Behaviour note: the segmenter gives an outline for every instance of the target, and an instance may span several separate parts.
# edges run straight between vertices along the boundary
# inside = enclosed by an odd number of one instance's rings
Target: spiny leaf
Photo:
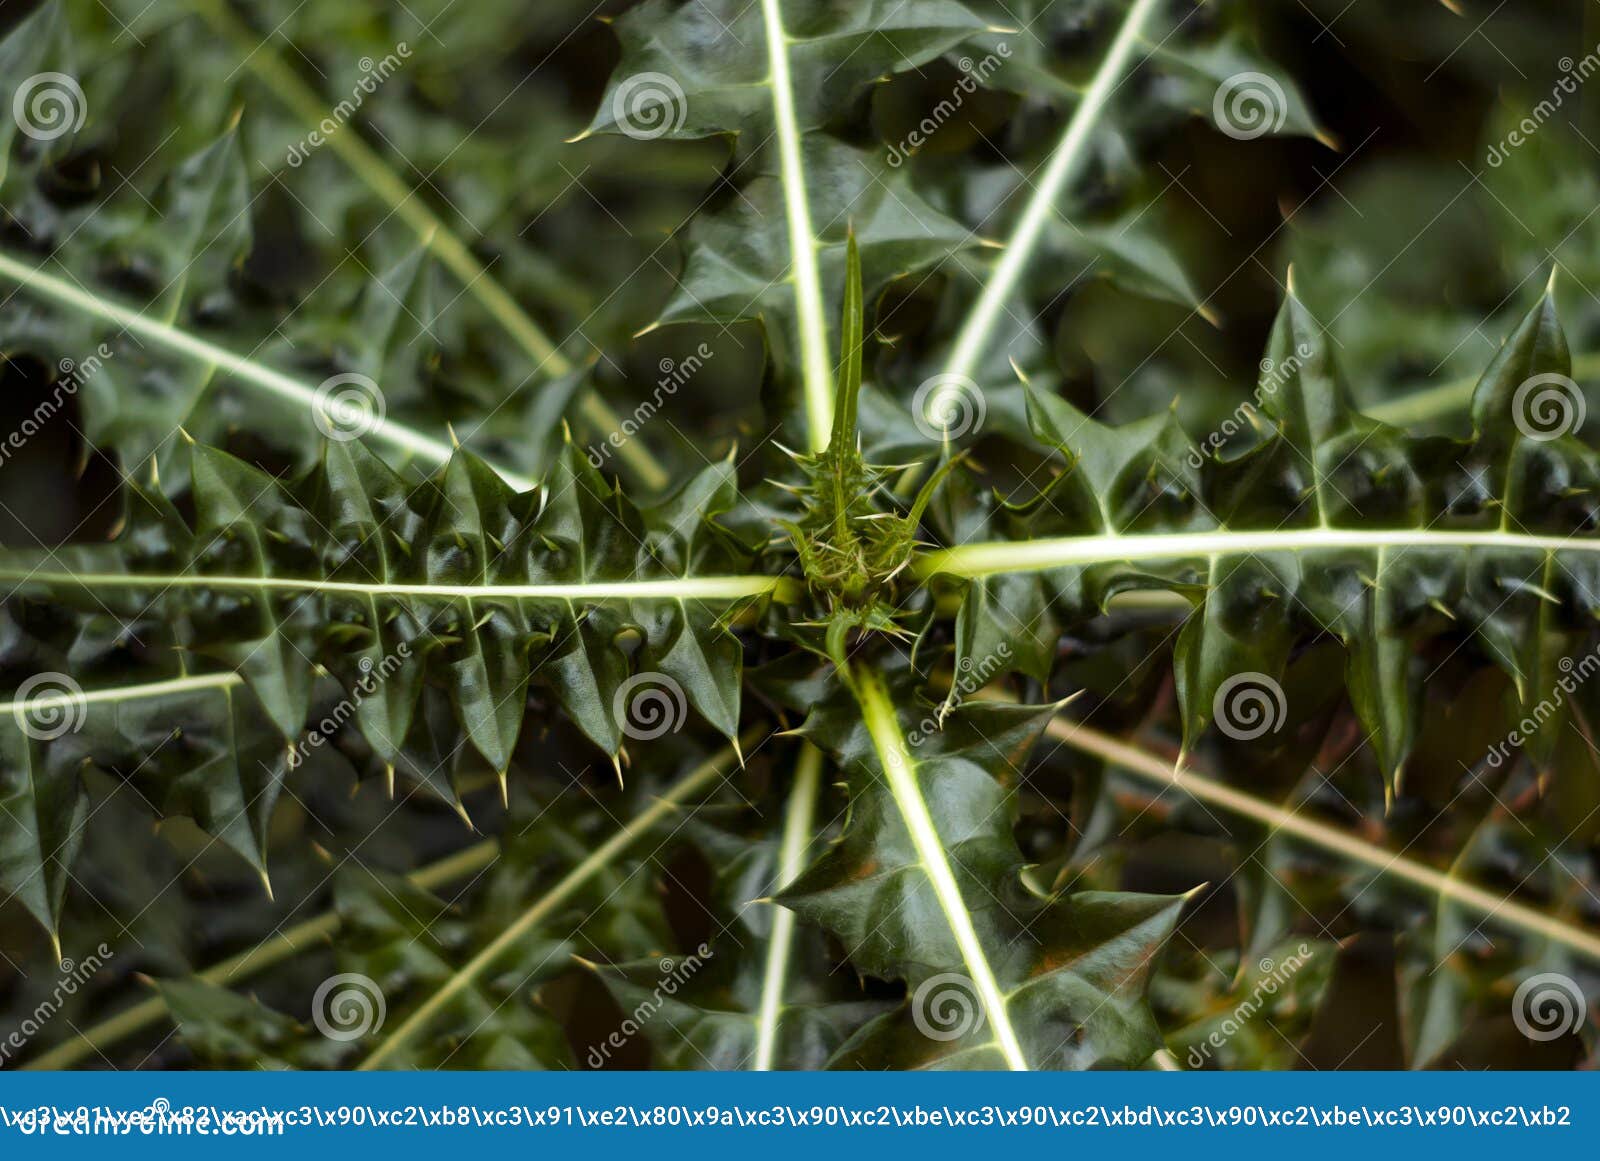
[[[806,719],[805,735],[829,747],[850,778],[851,813],[841,840],[780,897],[800,915],[837,933],[854,963],[874,974],[907,980],[907,1006],[872,1023],[842,1048],[836,1064],[879,1067],[1084,1068],[1100,1063],[1140,1064],[1159,1046],[1141,992],[1152,958],[1176,921],[1180,901],[1161,897],[1076,895],[1063,901],[1035,898],[1022,885],[1023,862],[1012,835],[1010,785],[1051,710],[1024,707],[968,706],[955,710],[933,734],[905,733],[900,707],[911,700],[903,678],[893,694],[872,669],[862,666],[849,679],[855,696],[818,705]]]
[[[1483,377],[1479,390],[1480,433],[1469,444],[1410,438],[1353,410],[1335,370],[1327,338],[1291,292],[1274,329],[1257,396],[1274,427],[1256,447],[1234,458],[1212,458],[1189,444],[1169,417],[1111,430],[1077,413],[1063,401],[1032,394],[1034,433],[1070,459],[1037,500],[1001,514],[1029,543],[968,544],[928,556],[919,566],[923,575],[947,573],[972,580],[961,617],[962,654],[976,663],[1013,640],[1013,664],[1044,677],[1049,656],[1028,627],[1038,615],[1077,616],[1132,588],[1162,587],[1189,595],[1198,607],[1183,631],[1175,658],[1187,743],[1192,745],[1242,679],[1275,689],[1290,649],[1310,629],[1331,633],[1347,646],[1349,694],[1379,753],[1391,792],[1412,744],[1422,677],[1416,649],[1430,638],[1465,627],[1514,679],[1527,707],[1551,694],[1559,682],[1550,642],[1557,626],[1569,632],[1569,650],[1593,634],[1600,553],[1591,538],[1600,470],[1593,453],[1569,434],[1546,440],[1516,435],[1530,417],[1512,414],[1512,401],[1552,377],[1559,393],[1567,357],[1548,290]],[[997,616],[996,593],[1019,591],[1010,616]],[[1281,725],[1281,709],[1269,706],[1261,731]]]

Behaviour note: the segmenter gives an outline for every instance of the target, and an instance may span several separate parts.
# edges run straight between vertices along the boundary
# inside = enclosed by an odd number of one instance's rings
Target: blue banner
[[[623,1154],[662,1143],[693,1152],[694,1157],[808,1155],[845,1143],[916,1150],[918,1158],[971,1158],[974,1147],[1134,1149],[1289,1147],[1304,1155],[1416,1156],[1419,1148],[1468,1149],[1466,1156],[1594,1144],[1600,1124],[1599,1080],[1586,1073],[1373,1073],[1209,1074],[1147,1072],[1127,1074],[669,1074],[647,1073],[491,1074],[127,1073],[11,1074],[0,1078],[0,1156],[41,1155],[194,1153],[323,1156],[365,1147],[422,1151],[470,1146],[584,1150],[585,1156]]]

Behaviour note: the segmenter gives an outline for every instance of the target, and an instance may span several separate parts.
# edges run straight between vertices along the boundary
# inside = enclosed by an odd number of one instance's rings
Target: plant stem
[[[775,138],[777,143],[788,226],[791,262],[790,279],[794,285],[810,450],[818,453],[826,448],[832,426],[833,382],[815,238],[810,213],[799,126],[795,114],[788,58],[788,38],[783,26],[780,0],[761,0],[769,60],[769,86],[772,96]]]
[[[564,584],[446,585],[345,582],[307,578],[231,576],[196,574],[143,574],[129,573],[81,574],[33,572],[0,568],[0,580],[15,580],[21,589],[33,585],[85,588],[173,588],[271,590],[352,594],[395,598],[489,599],[493,598],[570,601],[659,599],[666,600],[733,601],[790,590],[794,582],[778,577],[759,575]]]
[[[738,753],[730,746],[689,773],[588,856],[438,988],[371,1052],[356,1070],[363,1071],[378,1068],[405,1046],[448,1002],[479,977],[585,883],[690,798],[716,781]],[[748,729],[740,740],[742,750],[753,749],[769,732],[765,726]]]
[[[926,875],[956,943],[1007,1068],[1025,1072],[1030,1068],[1008,1014],[1002,993],[957,882],[944,844],[918,781],[916,764],[910,753],[889,695],[876,671],[865,667],[840,670],[857,700],[889,788]]]
[[[960,330],[944,372],[948,377],[970,378],[985,355],[994,328],[1031,259],[1047,222],[1056,212],[1060,196],[1083,165],[1095,124],[1123,77],[1144,25],[1156,6],[1156,0],[1135,0],[1084,96],[1073,113],[1065,131],[1018,222],[991,277]]]
[[[1194,533],[1093,535],[1010,542],[982,542],[923,553],[912,568],[923,579],[938,574],[967,578],[1120,561],[1167,559],[1171,560],[1256,553],[1365,549],[1489,549],[1536,552],[1600,552],[1600,539],[1506,533],[1501,531],[1375,530],[1335,528],[1306,528],[1277,530],[1215,531]]]
[[[1406,856],[1364,841],[1335,827],[1211,779],[1189,766],[1179,768],[1133,745],[1079,723],[1057,717],[1046,731],[1067,745],[1093,755],[1138,777],[1178,790],[1202,802],[1256,822],[1427,892],[1450,900],[1492,921],[1564,946],[1600,964],[1600,936],[1509,898],[1499,896]]]
[[[324,139],[331,150],[414,231],[418,238],[456,277],[536,364],[536,368],[556,377],[570,373],[574,367],[470,249],[353,129],[344,125]],[[229,10],[223,0],[187,0],[211,25],[245,52],[244,66],[255,72],[289,109],[311,125],[326,118],[326,102]],[[670,481],[665,469],[637,439],[629,438],[616,450],[645,487],[661,491]],[[599,394],[588,389],[579,397],[578,406],[587,423],[600,432],[621,432],[622,421]]]
[[[0,714],[80,706],[109,702],[124,702],[217,688],[225,688],[243,683],[244,679],[235,672],[200,675],[132,685],[34,697],[23,701],[0,702]]]
[[[341,926],[337,913],[330,911],[279,932],[276,936],[197,974],[198,980],[225,988],[329,939]],[[25,1070],[64,1069],[168,1017],[167,1005],[157,994],[96,1025],[24,1065]],[[488,840],[466,848],[407,876],[414,885],[429,891],[478,871],[490,864],[499,852],[498,841]]]
[[[786,813],[784,833],[779,850],[774,894],[795,881],[803,868],[806,852],[812,841],[817,806],[820,792],[823,754],[807,742],[802,748]],[[773,903],[774,910],[757,1022],[757,1038],[753,1071],[769,1071],[775,1067],[778,1025],[781,1015],[795,927],[795,914],[786,907]]]
[[[0,277],[65,307],[102,318],[134,335],[180,355],[208,365],[313,412],[320,406],[317,389],[291,376],[195,336],[159,318],[123,306],[7,255],[0,254]],[[370,437],[437,465],[446,462],[454,451],[450,443],[429,436],[385,416],[371,416]],[[537,484],[531,478],[497,467],[497,472],[512,486],[525,492]]]

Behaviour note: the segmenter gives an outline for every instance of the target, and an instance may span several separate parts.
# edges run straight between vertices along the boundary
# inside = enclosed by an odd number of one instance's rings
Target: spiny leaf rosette
[[[1355,407],[1324,328],[1289,285],[1253,398],[1228,438],[1193,439],[1173,409],[1111,425],[1070,403],[1039,320],[1093,268],[1139,309],[1207,315],[1148,151],[1203,110],[1231,138],[1318,133],[1299,89],[1260,52],[1248,5],[1122,0],[1018,9],[982,0],[644,0],[615,22],[622,60],[586,130],[544,92],[494,117],[534,53],[519,5],[355,6],[349,14],[189,0],[143,40],[48,4],[0,44],[0,109],[32,79],[86,61],[81,125],[0,122],[7,371],[57,388],[96,463],[121,465],[102,532],[0,549],[0,883],[6,963],[95,956],[102,1020],[65,1020],[26,1052],[33,1065],[156,1061],[239,1067],[1029,1068],[1283,1066],[1282,1043],[1328,1054],[1341,1023],[1326,1008],[1371,948],[1322,917],[1379,913],[1391,985],[1405,996],[1409,1063],[1471,1060],[1472,1014],[1535,968],[1574,973],[1600,946],[1573,900],[1597,770],[1570,756],[1600,708],[1600,460],[1569,424],[1537,426],[1541,406],[1581,407],[1551,284],[1496,352],[1470,398],[1470,435],[1412,435]],[[634,277],[660,246],[644,225],[602,258],[605,203],[556,194],[578,149],[601,181],[637,182],[643,138],[684,160],[682,269],[666,292]],[[954,165],[875,139],[874,103],[943,74],[1007,129]],[[654,320],[763,339],[731,378],[755,443],[688,411],[699,380],[738,362],[729,345],[669,359]],[[312,82],[279,46],[329,40],[368,52],[353,124],[307,136],[346,78]],[[185,108],[138,189],[101,180],[142,137],[119,109]],[[1153,873],[1137,842],[1169,824],[1199,830],[1205,859]],[[1260,78],[1279,103],[1262,132],[1240,132],[1227,96],[1240,76]],[[1487,880],[1559,848],[1565,881],[1507,895]],[[1272,982],[1262,1025],[1218,1048],[1213,1025]],[[1233,933],[1203,932],[1206,878],[1225,880]],[[894,306],[922,295],[931,324],[912,334]],[[967,395],[960,431],[929,390]],[[663,372],[641,404],[630,366]],[[258,168],[289,195],[259,206]],[[1440,710],[1439,686],[1475,728]]]

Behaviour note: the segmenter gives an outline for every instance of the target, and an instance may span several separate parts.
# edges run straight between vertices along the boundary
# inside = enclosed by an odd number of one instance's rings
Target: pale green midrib
[[[796,770],[795,783],[788,800],[784,830],[779,850],[774,893],[782,890],[797,879],[804,866],[805,855],[811,841],[821,782],[823,759],[822,752],[806,742],[802,748]],[[787,908],[772,902],[774,911],[757,1018],[757,1032],[753,1071],[769,1071],[776,1065],[778,1023],[781,1016],[795,928],[795,914]]]
[[[862,666],[846,677],[856,696],[890,791],[957,945],[1002,1056],[1012,1071],[1030,1070],[1006,1008],[1005,1001],[951,867],[945,847],[916,780],[916,766],[907,747],[892,703],[876,672]]]
[[[983,542],[923,553],[913,567],[920,578],[940,574],[969,577],[1126,561],[1253,553],[1339,551],[1366,549],[1481,549],[1539,552],[1600,552],[1600,537],[1590,539],[1503,533],[1495,531],[1308,529],[1157,534],[1120,534],[1007,542]]]
[[[735,600],[772,593],[788,584],[785,578],[757,575],[692,578],[652,581],[595,582],[571,584],[463,585],[365,583],[299,578],[190,574],[157,575],[125,573],[95,574],[52,573],[0,570],[0,581],[13,581],[20,585],[75,586],[88,589],[124,587],[271,590],[369,595],[376,597],[432,597],[456,599],[603,600],[659,599],[672,600]]]
[[[65,694],[52,694],[23,701],[0,702],[0,714],[105,703],[117,703],[172,695],[214,688],[224,688],[244,683],[243,678],[235,673],[219,673],[178,678],[126,686],[97,689]]]
[[[450,999],[464,989],[587,881],[660,821],[678,809],[684,801],[719,778],[726,766],[736,758],[738,751],[731,745],[686,775],[603,843],[456,972],[420,1005],[362,1061],[357,1070],[373,1070],[405,1045]],[[748,729],[739,741],[744,750],[753,749],[769,731],[765,726]]]
[[[498,322],[536,363],[555,377],[571,373],[572,364],[456,234],[428,206],[349,126],[342,126],[323,140],[365,184],[383,199]],[[325,104],[273,50],[229,12],[222,0],[188,0],[206,20],[246,51],[244,65],[258,74],[289,108],[313,126],[326,117]],[[638,439],[630,437],[616,449],[646,487],[660,491],[671,481],[666,471]],[[601,432],[621,432],[622,421],[599,394],[591,389],[582,392],[577,403],[586,420]]]
[[[1178,768],[1127,742],[1076,722],[1057,717],[1046,732],[1067,745],[1100,758],[1124,770],[1270,828],[1467,907],[1487,919],[1559,943],[1600,964],[1600,937],[1517,901],[1493,894],[1405,855],[1389,851],[1297,811],[1254,796],[1208,777],[1188,764]]]
[[[1059,197],[1084,160],[1093,128],[1122,78],[1127,61],[1157,0],[1135,0],[1117,35],[1071,119],[1004,250],[990,278],[960,330],[944,372],[950,377],[970,377],[984,357],[994,327],[1033,255],[1044,228],[1056,210]]]
[[[782,21],[780,0],[761,0],[768,49],[770,85],[790,245],[791,273],[795,294],[810,449],[818,452],[826,449],[833,422],[833,381],[815,241],[811,219],[798,124],[796,120],[788,61],[788,41]]]
[[[330,911],[286,929],[270,939],[197,974],[199,981],[221,988],[263,970],[334,935],[341,924],[336,912]],[[111,1046],[170,1015],[166,1004],[159,994],[142,1001],[92,1027],[22,1066],[26,1070],[66,1069],[95,1052]],[[435,890],[444,884],[474,873],[491,863],[499,851],[498,840],[486,840],[446,857],[407,876],[412,884],[424,890]]]
[[[195,336],[166,322],[84,291],[40,269],[18,262],[8,255],[0,254],[0,276],[69,308],[102,318],[141,338],[218,369],[315,413],[317,407],[316,390],[292,377]],[[455,450],[449,443],[432,438],[389,418],[372,415],[369,436],[439,465],[445,463]],[[533,479],[497,466],[495,470],[513,487],[526,491],[537,485]]]

